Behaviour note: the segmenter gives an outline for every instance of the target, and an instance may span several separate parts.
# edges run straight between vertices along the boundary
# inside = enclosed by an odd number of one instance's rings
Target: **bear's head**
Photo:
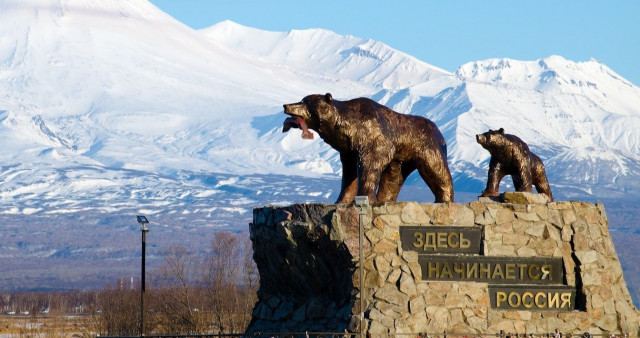
[[[482,134],[476,134],[476,141],[484,148],[489,150],[491,148],[503,144],[505,139],[504,133],[504,129],[500,128],[499,130],[490,130]]]
[[[299,103],[284,104],[284,113],[291,116],[285,123],[285,129],[287,129],[287,125],[289,122],[289,127],[296,127],[304,130],[306,126],[300,123],[301,119],[307,127],[311,129],[318,130],[322,122],[330,119],[336,112],[332,97],[330,93],[323,95],[319,94],[309,95],[305,97]]]

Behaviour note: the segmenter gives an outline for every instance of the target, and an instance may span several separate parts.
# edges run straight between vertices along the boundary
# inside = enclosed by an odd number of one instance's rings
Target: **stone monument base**
[[[254,209],[254,220],[250,227],[256,261],[261,281],[252,321],[247,332],[359,332],[361,327],[368,334],[440,333],[481,334],[501,332],[543,334],[558,330],[563,333],[624,334],[637,337],[640,323],[639,313],[632,303],[608,229],[608,223],[603,205],[571,201],[538,203],[524,195],[512,195],[509,203],[498,203],[491,199],[465,204],[421,204],[410,202],[378,204],[361,208],[351,205],[298,204],[285,207],[267,207]],[[360,225],[364,235],[360,244]]]

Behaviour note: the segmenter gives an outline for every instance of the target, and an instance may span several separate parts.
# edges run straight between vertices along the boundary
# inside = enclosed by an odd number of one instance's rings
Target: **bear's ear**
[[[332,101],[332,95],[330,93],[326,93],[325,96],[325,100],[329,103],[333,102]]]
[[[501,128],[498,130],[500,134],[504,134],[504,130],[505,129]]]

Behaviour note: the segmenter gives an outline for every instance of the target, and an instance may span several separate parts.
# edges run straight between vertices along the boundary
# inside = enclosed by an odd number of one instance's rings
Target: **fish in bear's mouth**
[[[314,139],[314,134],[310,131],[309,131],[305,122],[301,117],[293,116],[286,119],[283,124],[283,132],[287,132],[292,128],[302,129],[302,138],[305,139],[310,139],[310,140]]]

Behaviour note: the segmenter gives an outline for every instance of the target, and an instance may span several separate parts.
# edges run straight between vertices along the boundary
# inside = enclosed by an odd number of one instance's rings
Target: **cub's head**
[[[308,128],[317,130],[322,121],[326,120],[335,113],[335,108],[331,94],[328,93],[324,95],[317,94],[306,96],[299,103],[284,104],[284,113],[291,116],[295,120],[301,119],[306,125]],[[292,125],[295,127],[302,129],[300,126]]]
[[[476,134],[476,140],[483,148],[488,149],[495,146],[498,146],[504,143],[505,138],[504,129],[500,128],[499,130],[490,130],[482,134]]]

